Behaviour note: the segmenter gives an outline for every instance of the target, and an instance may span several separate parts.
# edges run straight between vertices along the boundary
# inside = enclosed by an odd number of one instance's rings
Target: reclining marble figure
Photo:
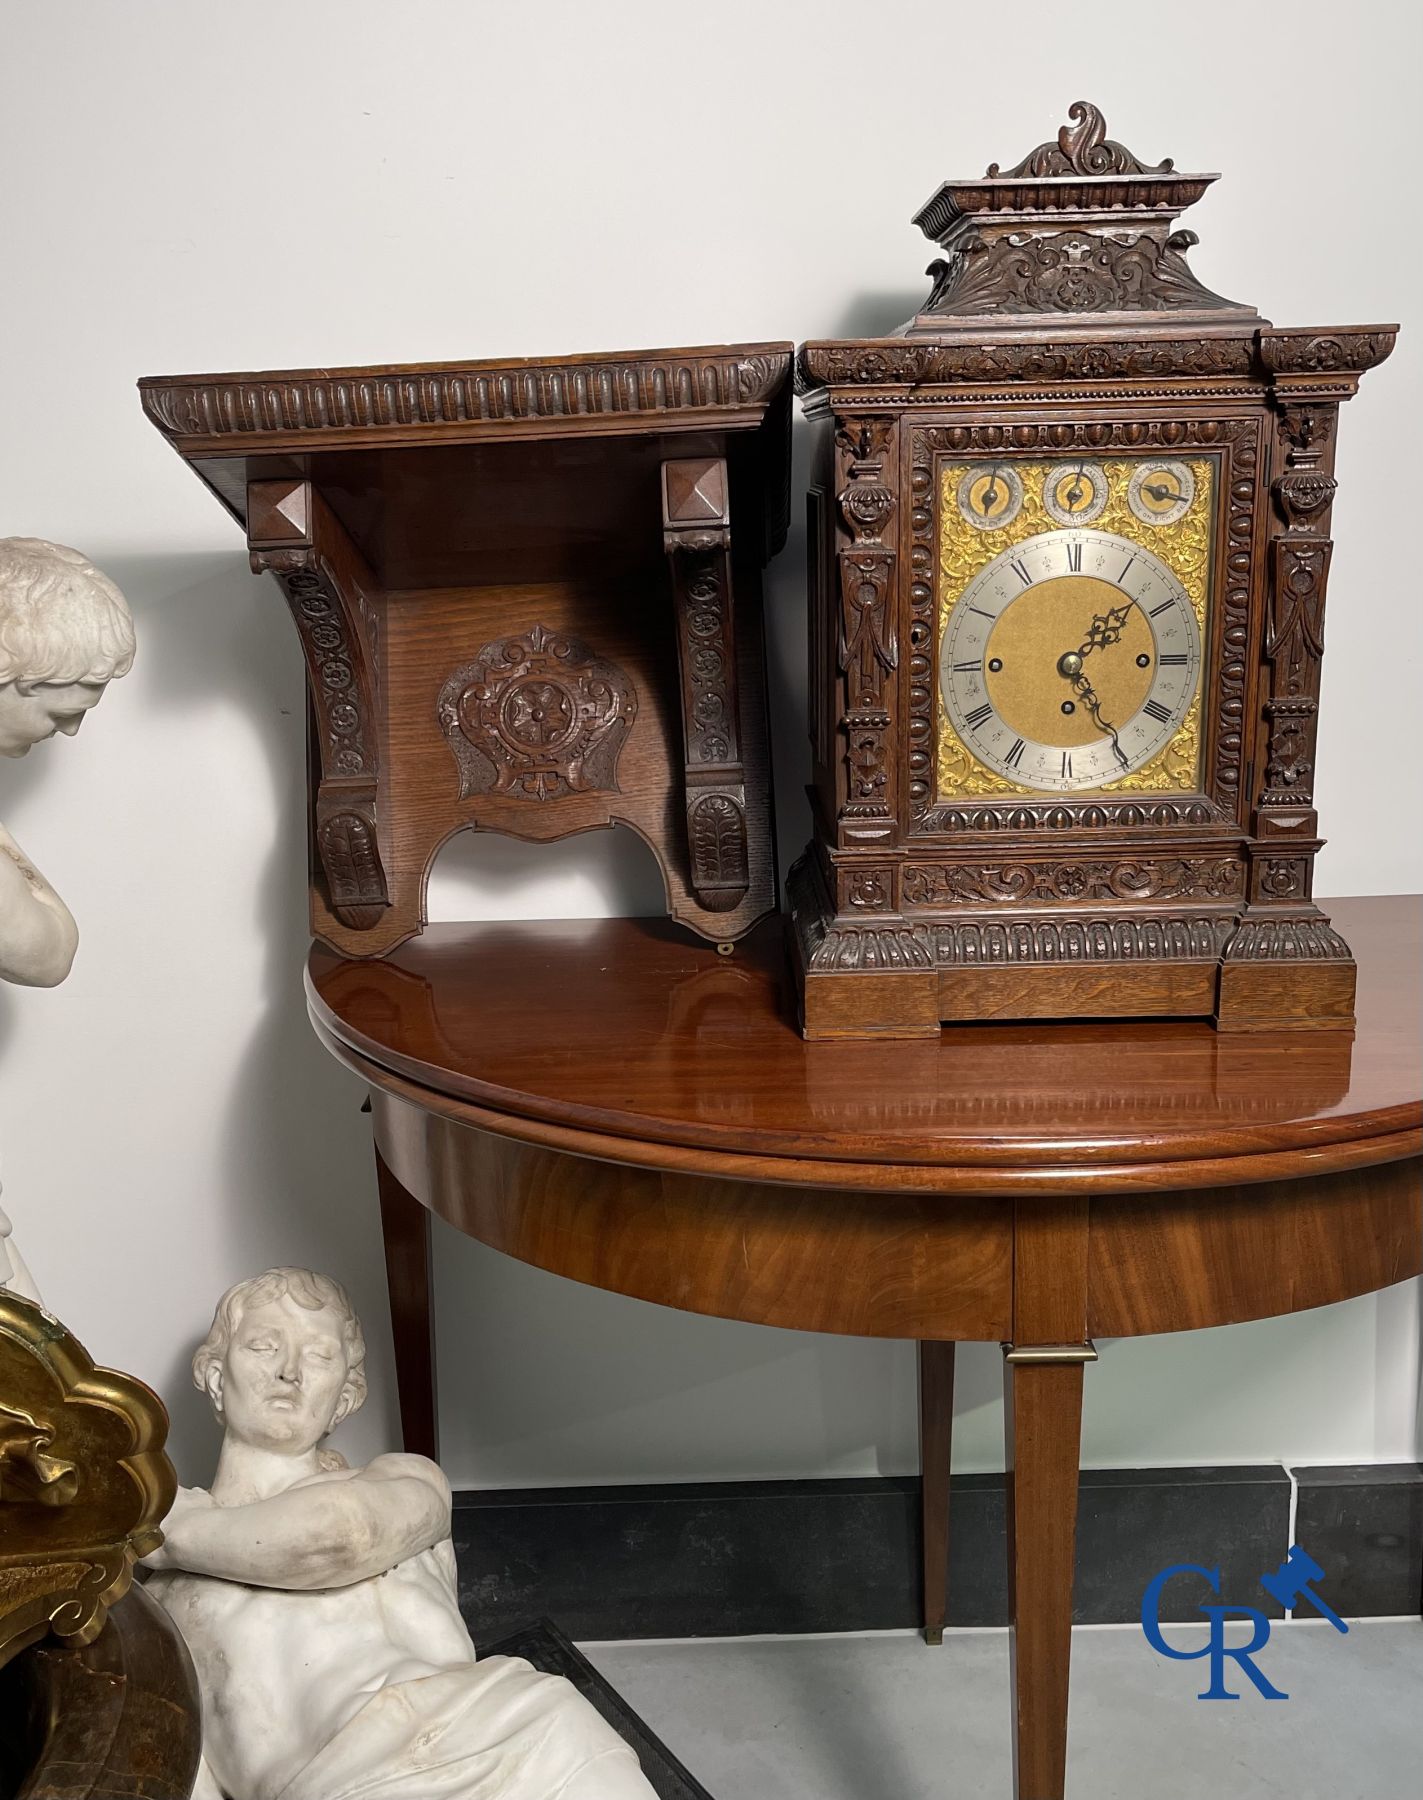
[[[365,1398],[364,1338],[348,1297],[335,1282],[307,1271],[281,1268],[236,1285],[219,1302],[210,1334],[194,1358],[193,1371],[225,1430],[212,1490],[182,1489],[164,1526],[166,1542],[149,1557],[149,1588],[178,1623],[198,1670],[204,1706],[203,1762],[193,1800],[616,1800],[654,1800],[634,1753],[569,1682],[510,1657],[477,1658],[458,1606],[449,1485],[438,1466],[423,1457],[393,1453],[354,1470],[321,1442]]]
[[[35,744],[57,735],[73,736],[110,681],[128,672],[135,651],[131,614],[120,590],[79,552],[38,538],[0,538],[0,757],[23,758]],[[57,986],[69,974],[78,944],[78,929],[67,905],[0,822],[0,980],[33,987]],[[0,1285],[38,1303],[40,1294],[11,1236],[10,1221],[0,1207]]]

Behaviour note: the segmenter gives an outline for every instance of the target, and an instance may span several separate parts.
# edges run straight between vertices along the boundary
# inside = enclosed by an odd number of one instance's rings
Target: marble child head
[[[192,1361],[194,1383],[206,1393],[227,1434],[244,1443],[283,1456],[305,1456],[338,1424],[363,1404],[367,1387],[364,1371],[365,1343],[352,1303],[339,1283],[310,1271],[282,1267],[234,1285],[219,1302],[210,1332]]]
[[[78,551],[37,538],[0,538],[0,756],[21,757],[35,744],[58,733],[72,736],[111,680],[128,672],[134,657],[134,633],[130,611],[119,589]]]

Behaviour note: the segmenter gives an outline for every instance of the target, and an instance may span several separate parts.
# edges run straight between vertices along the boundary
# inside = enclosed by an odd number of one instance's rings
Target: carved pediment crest
[[[1086,315],[1105,313],[1167,310],[1254,321],[1255,312],[1210,291],[1196,279],[1184,256],[1197,240],[1193,232],[1172,229],[1176,216],[1199,199],[1216,176],[1177,172],[1171,158],[1149,165],[1108,134],[1101,110],[1081,99],[1069,107],[1069,122],[1007,171],[994,162],[981,179],[945,181],[915,216],[915,221],[947,254],[929,266],[935,287],[908,330],[929,333],[958,323],[970,328],[987,316]]]
[[[1036,177],[1169,174],[1175,167],[1169,158],[1156,165],[1146,165],[1120,143],[1107,137],[1104,114],[1090,102],[1077,100],[1068,108],[1069,123],[1060,128],[1055,140],[1040,144],[1010,170],[1002,171],[996,162],[986,169],[987,179],[1013,179]]]

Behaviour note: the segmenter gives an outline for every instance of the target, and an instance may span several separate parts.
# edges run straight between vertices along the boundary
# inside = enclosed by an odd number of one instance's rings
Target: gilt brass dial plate
[[[999,792],[1070,794],[1099,791],[1191,791],[1200,781],[1200,716],[1212,548],[1213,460],[1204,457],[1180,462],[1141,459],[1013,464],[1011,493],[1023,496],[1004,523],[993,529],[971,519],[963,501],[991,473],[985,464],[940,463],[938,787],[940,798]]]

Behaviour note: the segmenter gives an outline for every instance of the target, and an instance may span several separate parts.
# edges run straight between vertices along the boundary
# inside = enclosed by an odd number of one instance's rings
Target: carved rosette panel
[[[1056,863],[1026,862],[991,864],[907,865],[902,874],[903,909],[935,909],[951,905],[1121,900],[1234,899],[1243,891],[1244,866],[1237,857],[1182,858],[1164,857],[1110,861],[1102,859]]]
[[[249,539],[253,571],[273,573],[282,588],[299,634],[308,673],[308,690],[315,716],[320,769],[314,805],[313,833],[332,911],[350,930],[368,929],[378,921],[391,900],[379,846],[377,818],[379,759],[374,707],[379,664],[375,615],[355,580],[343,581],[315,537],[316,532],[339,532],[308,483],[254,482],[249,488],[249,528],[274,534],[268,542]]]
[[[893,719],[887,700],[888,681],[900,663],[894,592],[895,553],[891,529],[897,499],[887,471],[894,439],[893,421],[881,418],[841,419],[835,441],[843,482],[837,500],[844,531],[838,555],[840,598],[838,662],[843,680],[846,783],[840,818],[862,824],[890,819],[890,737]]]
[[[486,793],[540,803],[587,791],[617,792],[617,760],[637,712],[637,694],[625,672],[577,639],[536,624],[528,633],[496,640],[484,646],[474,660],[448,676],[439,693],[436,713],[459,770],[461,799]]]
[[[853,912],[878,912],[891,910],[893,905],[894,878],[892,869],[880,866],[868,867],[843,868],[839,873],[839,882],[843,905],[842,910],[848,909]]]
[[[1011,830],[1055,822],[1066,828],[1082,821],[1081,809],[1033,799],[1006,779],[996,778],[1005,794],[1022,794],[1019,804],[933,806],[937,692],[935,657],[934,573],[936,565],[934,468],[936,455],[1103,454],[1154,448],[1174,452],[1189,449],[1224,451],[1220,489],[1226,524],[1226,553],[1216,589],[1222,613],[1219,662],[1203,688],[1217,696],[1217,726],[1208,792],[1224,816],[1237,817],[1243,765],[1254,532],[1256,528],[1260,426],[1256,420],[1171,419],[925,426],[911,430],[911,648],[908,723],[911,813],[917,833],[994,828],[1012,818]],[[1161,808],[1146,800],[1127,820],[1119,806],[1103,809],[1112,823],[1205,823],[1217,816],[1206,803],[1183,801]]]
[[[1250,896],[1252,903],[1298,901],[1308,897],[1310,890],[1312,859],[1307,853],[1295,856],[1257,856],[1252,863]]]

